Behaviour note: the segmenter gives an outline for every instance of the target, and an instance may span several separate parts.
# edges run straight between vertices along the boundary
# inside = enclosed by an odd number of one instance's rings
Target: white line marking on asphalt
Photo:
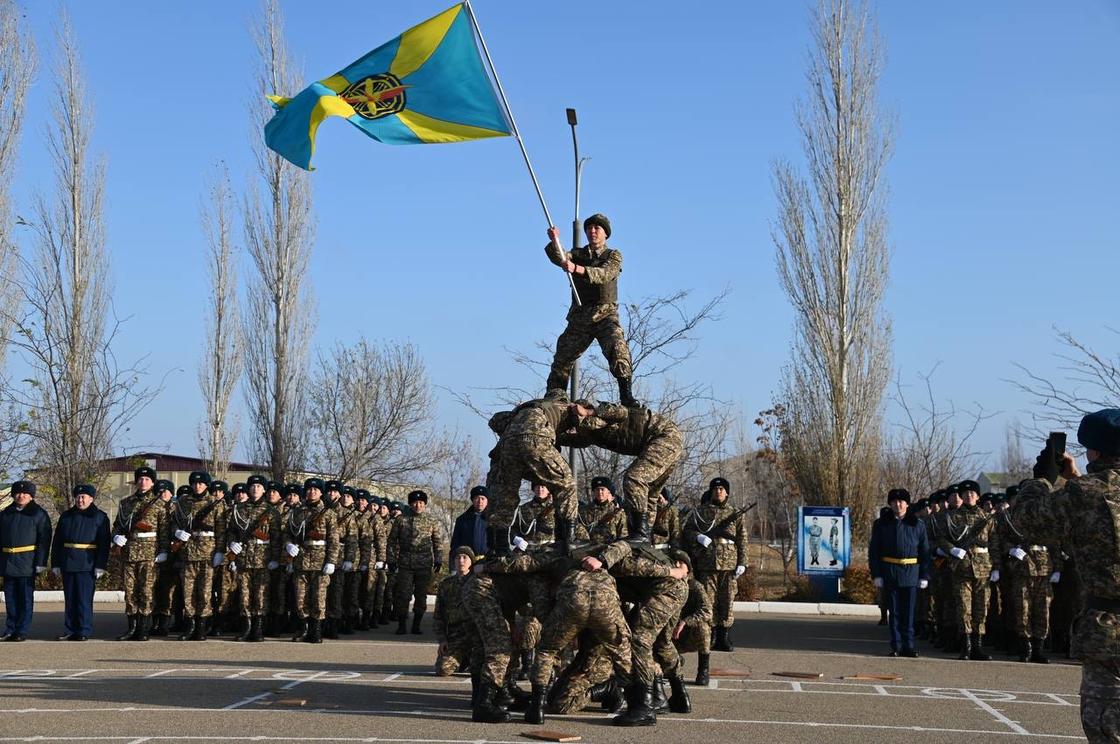
[[[789,683],[793,692],[803,692],[802,683],[794,681]]]
[[[226,676],[225,679],[235,679],[241,677],[256,670],[253,669],[245,669],[240,671]]]
[[[384,680],[383,678],[382,682],[390,682],[397,679],[401,677],[403,673],[398,672],[389,675]]]
[[[154,678],[159,677],[170,674],[179,670],[175,668],[168,669],[159,671],[145,675],[145,678]]]
[[[290,690],[301,684],[327,675],[330,672],[324,671],[323,671],[312,674],[305,678],[292,681],[282,687],[283,690]]]
[[[995,719],[1009,727],[1013,732],[1023,735],[1031,735],[1028,731],[1016,722],[1010,719],[1002,713],[978,697],[972,691],[961,688],[960,691],[962,695],[970,700],[977,706],[991,714]]]
[[[1079,707],[1064,699],[1061,695],[1053,693],[1038,693],[1044,696],[1050,698],[1054,700],[1058,703],[1066,706]],[[1080,696],[1071,695],[1069,696],[1076,697]]]
[[[271,696],[272,692],[264,692],[244,699],[235,703],[229,705],[222,708],[222,710],[235,710],[244,706],[265,698]]]
[[[878,685],[872,685],[877,694],[884,696],[889,696],[890,694],[883,685]]]
[[[86,670],[82,670],[66,676],[66,678],[75,678],[84,676],[98,671],[100,670],[94,669],[88,669]]]
[[[1084,740],[1083,736],[1023,732],[1019,733],[1008,731],[963,729],[915,726],[898,726],[863,724],[835,723],[796,721],[783,721],[705,718],[701,719],[658,716],[658,721],[689,723],[705,723],[802,726],[816,728],[834,728],[867,729],[924,732],[935,732],[1005,736],[1015,735],[1036,738],[1049,738],[1079,740]],[[563,718],[572,716],[552,716],[556,718]]]

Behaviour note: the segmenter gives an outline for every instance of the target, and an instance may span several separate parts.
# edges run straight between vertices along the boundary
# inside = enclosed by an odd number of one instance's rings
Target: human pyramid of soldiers
[[[559,337],[544,396],[495,414],[488,423],[498,437],[485,484],[471,489],[472,508],[458,520],[451,542],[450,575],[438,585],[433,618],[438,644],[437,675],[470,672],[472,720],[499,724],[521,710],[527,723],[543,724],[546,712],[567,713],[594,704],[612,712],[619,726],[654,725],[659,709],[688,714],[692,707],[683,676],[682,653],[698,653],[696,685],[708,685],[711,651],[733,651],[729,634],[738,579],[747,569],[747,536],[743,510],[730,507],[728,480],[714,477],[699,507],[679,513],[666,483],[684,454],[683,435],[673,420],[644,406],[633,397],[631,357],[619,318],[617,286],[623,255],[607,245],[612,224],[597,213],[583,222],[588,245],[564,251],[554,226],[545,250],[549,260],[571,275],[574,291],[565,329]],[[405,505],[317,476],[285,485],[256,474],[233,487],[198,471],[178,490],[149,467],[135,469],[135,492],[121,501],[114,522],[92,504],[96,491],[90,484],[74,488],[74,506],[61,516],[52,542],[47,514],[32,502],[36,486],[24,480],[12,485],[18,514],[0,516],[0,534],[20,552],[4,551],[6,588],[12,586],[5,641],[23,641],[29,623],[34,575],[50,566],[63,580],[67,607],[64,640],[83,641],[91,635],[93,587],[114,552],[119,559],[129,628],[118,640],[143,641],[177,631],[179,640],[199,641],[229,633],[244,643],[293,632],[292,640],[316,643],[397,622],[396,634],[406,634],[411,601],[411,633],[420,634],[429,584],[444,566],[443,527],[428,513],[426,492],[412,490]],[[621,504],[609,477],[593,477],[590,504],[578,501],[574,476],[558,448],[598,446],[633,459],[622,476]],[[596,339],[618,383],[620,403],[571,400],[566,392],[574,363]],[[182,621],[172,623],[175,591],[182,597]],[[529,693],[518,687],[516,677],[529,678]],[[519,497],[526,480],[532,497]]]

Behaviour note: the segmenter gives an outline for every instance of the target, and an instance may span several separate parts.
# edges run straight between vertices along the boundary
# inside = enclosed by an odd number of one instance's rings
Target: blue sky
[[[1008,383],[1016,359],[1049,374],[1057,371],[1055,324],[1107,350],[1117,305],[1120,94],[1120,6],[1112,0],[995,0],[983,3],[955,0],[937,3],[876,3],[887,59],[880,95],[883,107],[897,117],[896,150],[888,170],[892,273],[886,305],[894,324],[896,369],[909,379],[941,362],[935,381],[939,398],[1002,412],[982,426],[977,445],[998,453],[1006,419],[1025,419],[1030,402]],[[802,2],[608,3],[577,0],[553,3],[477,0],[475,8],[556,221],[567,236],[572,210],[571,144],[563,109],[578,108],[585,167],[582,212],[603,211],[614,221],[612,243],[626,254],[620,293],[629,300],[689,287],[697,300],[731,285],[721,321],[706,328],[697,354],[680,375],[706,381],[748,416],[768,406],[787,355],[793,318],[774,274],[772,161],[801,159],[793,103],[803,94],[809,6]],[[435,384],[461,390],[499,385],[538,386],[504,351],[556,337],[567,305],[566,282],[542,256],[545,224],[515,143],[509,139],[430,147],[384,147],[336,119],[320,129],[313,182],[318,228],[311,269],[319,316],[317,344],[358,338],[409,340],[420,348]],[[250,172],[248,112],[254,51],[248,30],[259,8],[257,1],[119,2],[68,4],[81,49],[95,118],[94,150],[108,160],[107,223],[118,314],[129,318],[116,351],[126,361],[151,350],[154,376],[166,375],[166,392],[136,420],[125,447],[152,446],[193,454],[201,401],[196,380],[207,295],[198,210],[210,168],[224,159],[239,186]],[[448,0],[378,3],[334,0],[329,18],[315,12],[322,4],[284,2],[289,44],[308,82],[325,76],[448,5]],[[43,58],[28,113],[16,190],[18,211],[51,182],[43,136],[49,117],[51,35],[61,4],[35,1],[26,10]],[[440,420],[489,444],[484,425],[441,392]]]

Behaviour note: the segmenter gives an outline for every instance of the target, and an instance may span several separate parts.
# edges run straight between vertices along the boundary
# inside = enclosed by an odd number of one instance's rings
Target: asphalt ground
[[[140,643],[93,640],[81,643],[51,641],[62,628],[61,605],[39,604],[31,638],[21,644],[0,644],[0,741],[167,742],[225,740],[305,742],[350,741],[441,743],[525,742],[524,732],[543,729],[579,735],[584,742],[701,741],[709,744],[765,741],[798,742],[973,742],[1082,739],[1078,710],[1079,666],[1061,659],[1048,665],[1020,664],[1001,655],[991,662],[961,662],[920,646],[921,659],[887,659],[885,632],[873,619],[749,614],[738,619],[732,633],[736,652],[712,654],[713,683],[704,689],[689,685],[694,709],[691,715],[660,714],[656,728],[617,729],[598,709],[568,716],[550,716],[541,728],[524,724],[517,713],[510,724],[487,725],[470,722],[468,677],[435,678],[432,669],[436,646],[426,617],[423,636],[394,636],[391,627],[313,646],[279,639],[253,644],[217,640],[195,643],[161,639]],[[124,631],[123,605],[96,605],[95,637],[110,638]],[[851,680],[844,676],[899,675],[899,681]],[[775,676],[779,672],[821,673],[813,680]],[[695,675],[695,655],[687,656],[688,679]]]

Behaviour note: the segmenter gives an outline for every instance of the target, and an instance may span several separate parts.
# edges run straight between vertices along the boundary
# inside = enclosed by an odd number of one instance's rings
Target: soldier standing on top
[[[617,279],[622,269],[622,252],[606,246],[612,230],[610,222],[603,214],[595,214],[584,220],[584,230],[588,240],[587,246],[566,252],[559,246],[559,229],[550,226],[548,233],[550,240],[545,250],[550,261],[571,274],[582,305],[577,305],[574,297],[567,316],[567,326],[557,340],[555,354],[546,386],[548,394],[566,394],[572,367],[593,340],[597,340],[609,365],[610,372],[618,381],[620,400],[624,405],[637,405],[632,393],[632,367],[630,353],[619,319]]]

